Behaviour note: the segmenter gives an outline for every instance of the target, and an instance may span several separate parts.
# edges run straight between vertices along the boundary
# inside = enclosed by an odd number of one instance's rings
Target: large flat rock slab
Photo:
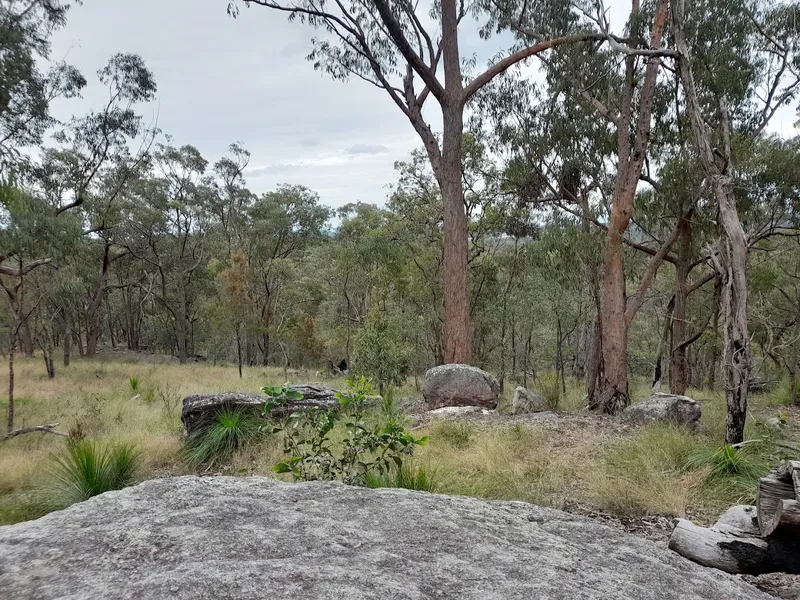
[[[653,543],[573,515],[519,502],[495,502],[399,490],[370,490],[329,483],[288,484],[265,478],[189,477],[151,480],[132,488],[103,495],[38,520],[0,528],[0,597],[17,600],[84,599],[276,599],[513,600],[766,600],[770,598],[739,579],[693,563]]]

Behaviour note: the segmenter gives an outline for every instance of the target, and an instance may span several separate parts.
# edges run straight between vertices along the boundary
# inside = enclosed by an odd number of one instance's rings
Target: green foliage
[[[397,386],[402,384],[409,372],[412,349],[403,341],[403,334],[397,323],[393,322],[389,314],[384,310],[375,310],[368,313],[365,325],[359,332],[356,341],[352,370],[357,374],[366,376],[377,382],[382,393],[387,386]]]
[[[389,472],[382,474],[368,473],[365,478],[365,486],[373,489],[382,488],[397,488],[421,491],[436,492],[439,487],[436,472],[421,465],[415,464],[411,461],[404,461],[401,466],[392,468]]]
[[[210,467],[224,462],[230,458],[234,451],[243,447],[263,435],[262,422],[258,416],[249,411],[238,409],[229,409],[225,408],[216,412],[210,421],[186,442],[185,455],[187,462],[194,467]]]
[[[275,466],[275,472],[289,474],[296,480],[304,481],[319,480],[338,480],[351,485],[366,485],[368,475],[380,476],[389,472],[392,467],[400,468],[405,457],[412,455],[415,447],[425,443],[428,438],[416,438],[396,423],[371,423],[366,419],[367,397],[371,392],[370,384],[363,378],[357,381],[348,381],[348,392],[336,394],[340,405],[329,409],[312,408],[292,413],[283,427],[275,427],[272,432],[284,432],[284,452],[288,457]],[[267,406],[275,402],[284,403],[287,389],[265,388],[265,392],[272,397]],[[344,435],[340,448],[335,447],[331,434],[338,423],[343,423]]]
[[[136,393],[139,391],[140,387],[140,380],[136,377],[130,377],[129,380],[129,385],[132,392]]]
[[[51,509],[62,508],[108,491],[119,490],[133,483],[139,466],[141,454],[132,444],[111,444],[104,447],[93,441],[84,439],[68,441],[66,454],[52,456],[49,470],[50,484],[46,489],[45,501]]]
[[[690,469],[708,468],[707,481],[714,482],[731,476],[755,483],[759,477],[764,474],[765,465],[759,456],[749,451],[747,446],[739,448],[728,444],[717,447],[707,447],[699,448],[688,456],[686,462],[686,467]]]
[[[560,406],[562,397],[562,388],[558,373],[554,372],[541,373],[537,379],[536,388],[545,400],[546,405],[549,410],[558,410]]]

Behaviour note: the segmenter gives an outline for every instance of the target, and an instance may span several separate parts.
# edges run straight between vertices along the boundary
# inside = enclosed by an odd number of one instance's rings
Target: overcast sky
[[[134,52],[140,54],[154,74],[158,85],[158,101],[144,110],[148,119],[157,116],[159,126],[177,145],[192,144],[212,163],[226,153],[229,143],[241,141],[253,156],[246,176],[250,189],[258,193],[272,189],[280,183],[302,184],[317,191],[325,204],[337,206],[356,201],[383,203],[395,178],[393,162],[404,159],[421,144],[407,120],[384,92],[358,80],[345,83],[334,81],[315,70],[305,58],[311,47],[312,29],[297,22],[290,24],[282,14],[260,7],[243,8],[238,20],[226,16],[227,0],[85,0],[83,5],[71,9],[67,26],[53,37],[52,59],[64,60],[80,68],[90,82],[82,98],[54,103],[53,114],[62,119],[101,106],[105,92],[93,75],[115,52]],[[476,55],[480,67],[509,40],[479,41],[475,30],[461,26],[461,55]],[[772,124],[774,130],[787,135],[793,132],[793,110]],[[612,22],[624,19],[624,0],[615,0],[606,4],[612,8]],[[438,108],[430,107],[425,116],[438,128]]]
[[[211,163],[224,154],[230,142],[239,141],[253,154],[246,177],[251,190],[261,193],[281,183],[303,184],[317,191],[326,204],[337,206],[356,200],[383,203],[387,195],[387,186],[395,180],[393,164],[421,144],[407,120],[383,92],[359,81],[340,83],[314,70],[305,58],[311,47],[312,29],[297,23],[288,23],[285,16],[261,7],[243,8],[238,20],[226,16],[227,0],[87,0],[71,10],[67,26],[54,36],[52,59],[63,58],[83,71],[90,83],[81,100],[60,101],[53,108],[56,117],[65,118],[101,104],[104,90],[95,83],[94,73],[115,52],[138,52],[155,75],[158,86],[158,103],[146,109],[157,115],[159,128],[174,137],[174,144],[194,144]]]

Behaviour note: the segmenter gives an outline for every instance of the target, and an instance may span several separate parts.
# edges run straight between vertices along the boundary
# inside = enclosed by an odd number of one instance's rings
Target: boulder
[[[469,365],[459,364],[448,364],[432,368],[426,372],[423,390],[423,395],[429,410],[447,406],[477,406],[488,409],[494,409],[497,405],[500,391],[499,384],[494,377],[480,369]]]
[[[540,395],[530,391],[523,387],[518,386],[515,390],[513,397],[511,414],[527,414],[534,413],[546,410],[546,400]]]
[[[16,600],[172,599],[303,600],[343,599],[450,600],[610,600],[768,600],[772,597],[725,573],[700,567],[654,543],[574,515],[521,502],[499,502],[394,489],[370,490],[329,482],[290,484],[266,478],[199,477],[191,476],[151,480],[125,490],[107,493],[34,521],[0,528],[0,596]]]
[[[232,409],[251,410],[258,413],[262,410],[267,399],[266,395],[240,392],[228,392],[211,394],[197,394],[188,396],[183,399],[181,419],[184,425],[187,436],[191,436],[207,422],[211,415],[222,409]],[[327,408],[338,405],[338,401],[335,396],[337,392],[323,383],[306,383],[288,386],[304,395],[303,399],[275,409],[272,413],[273,416],[283,416],[292,412],[313,407]]]
[[[701,409],[700,403],[688,397],[663,393],[656,393],[649,398],[631,405],[624,412],[624,416],[633,423],[640,424],[656,421],[673,423],[686,426],[692,429],[696,429],[700,425]]]

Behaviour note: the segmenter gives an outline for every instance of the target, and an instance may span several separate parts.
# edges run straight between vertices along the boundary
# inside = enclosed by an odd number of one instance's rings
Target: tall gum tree
[[[689,37],[693,30],[689,18],[704,6],[692,6],[687,14],[683,0],[672,0],[671,31],[677,53],[677,70],[699,160],[717,204],[721,238],[717,250],[711,257],[722,285],[720,305],[723,323],[722,372],[727,405],[726,442],[735,444],[743,441],[752,366],[748,320],[747,256],[749,247],[757,232],[748,235],[743,226],[734,186],[736,156],[734,143],[738,134],[758,135],[765,129],[780,107],[785,106],[797,97],[800,80],[796,8],[789,4],[769,2],[744,2],[708,3],[713,8],[722,9],[730,25],[743,22],[741,36],[743,52],[735,58],[740,61],[738,86],[747,100],[733,115],[730,84],[724,77],[730,73],[722,68],[712,73],[704,73],[703,62],[693,55]]]
[[[468,248],[468,225],[463,196],[462,140],[465,107],[474,94],[498,75],[523,60],[552,48],[574,42],[606,39],[600,34],[581,34],[553,37],[523,47],[495,62],[474,78],[466,80],[459,48],[459,26],[472,8],[467,3],[448,0],[434,3],[432,11],[406,0],[337,0],[327,3],[322,0],[301,0],[296,3],[285,3],[274,0],[245,0],[245,6],[256,5],[286,13],[293,19],[325,31],[331,40],[315,38],[310,56],[315,67],[340,80],[357,78],[384,90],[407,118],[423,142],[443,197],[444,259],[444,363],[469,363],[472,359],[472,334],[469,294]],[[439,105],[443,116],[441,141],[423,118],[422,108],[431,95]],[[439,37],[431,33],[422,21],[438,21]],[[234,0],[228,3],[228,14],[239,15],[238,3]],[[414,84],[421,79],[422,88],[419,92]]]

